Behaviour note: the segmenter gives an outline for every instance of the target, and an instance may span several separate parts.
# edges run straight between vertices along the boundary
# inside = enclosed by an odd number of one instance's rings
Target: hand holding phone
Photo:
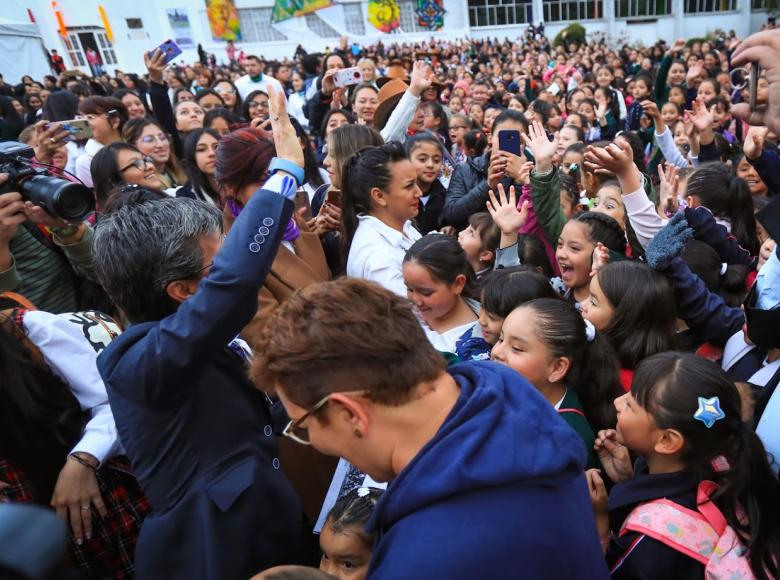
[[[360,71],[359,67],[353,67],[344,69],[336,71],[333,77],[334,84],[338,87],[345,87],[358,84],[362,82],[362,74]]]
[[[93,134],[88,122],[86,119],[73,119],[64,121],[49,123],[43,127],[47,130],[52,127],[59,127],[61,131],[66,131],[68,134],[68,140],[76,141],[90,139]]]
[[[165,57],[164,63],[167,65],[183,52],[181,49],[172,39],[168,39],[160,45],[147,53],[150,58],[158,49]]]
[[[521,143],[520,132],[517,130],[501,130],[498,132],[499,144],[499,150],[507,152],[517,156],[521,155]]]

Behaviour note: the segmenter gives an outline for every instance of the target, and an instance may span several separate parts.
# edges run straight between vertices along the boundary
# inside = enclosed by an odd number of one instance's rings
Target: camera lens
[[[83,185],[71,182],[66,180],[44,175],[37,175],[24,180],[21,185],[21,192],[24,198],[41,207],[50,214],[68,221],[80,221],[94,209],[95,204],[94,197],[91,191]]]

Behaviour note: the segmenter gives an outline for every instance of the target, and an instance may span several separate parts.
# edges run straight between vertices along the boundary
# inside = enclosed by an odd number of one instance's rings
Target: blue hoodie
[[[448,369],[461,388],[460,398],[439,431],[395,479],[380,500],[367,527],[378,533],[368,577],[372,579],[456,579],[481,580],[514,578],[537,579],[605,579],[609,576],[595,525],[588,489],[583,473],[586,457],[580,437],[526,379],[508,367],[490,362],[468,362]]]

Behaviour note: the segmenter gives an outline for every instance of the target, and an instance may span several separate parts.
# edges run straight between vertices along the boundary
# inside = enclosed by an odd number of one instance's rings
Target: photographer
[[[79,276],[89,277],[92,270],[92,229],[88,223],[78,220],[74,223],[53,215],[24,197],[19,191],[0,193],[0,292],[12,291],[22,294],[40,309],[55,313],[77,310],[77,289]],[[45,130],[40,123],[35,129],[39,136],[37,142],[46,144],[37,147],[35,161],[47,163],[51,156],[51,150],[59,146],[59,135],[54,135],[57,129]],[[8,173],[0,173],[0,191],[4,190],[9,177]]]

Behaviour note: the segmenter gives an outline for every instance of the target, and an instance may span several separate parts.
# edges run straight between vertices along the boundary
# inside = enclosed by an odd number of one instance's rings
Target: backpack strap
[[[638,506],[627,517],[620,532],[621,536],[630,531],[638,532],[654,539],[700,562],[706,566],[709,562],[720,537],[703,515],[666,499],[657,499]]]
[[[561,408],[556,410],[559,414],[568,413],[574,413],[579,415],[583,417],[585,417],[584,413],[580,410],[575,408]]]

